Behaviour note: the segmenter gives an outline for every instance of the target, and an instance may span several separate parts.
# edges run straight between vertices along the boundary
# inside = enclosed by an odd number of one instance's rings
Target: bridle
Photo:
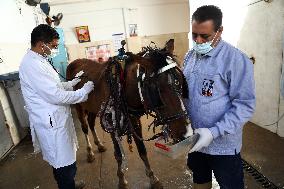
[[[168,140],[170,130],[169,123],[182,118],[187,117],[187,113],[184,104],[182,100],[182,88],[179,81],[177,72],[182,73],[182,72],[178,67],[177,63],[169,55],[166,58],[167,65],[161,68],[155,73],[151,73],[147,76],[145,72],[138,63],[137,67],[137,85],[141,102],[143,104],[146,114],[146,115],[150,115],[154,117],[154,121],[148,126],[148,131],[152,126],[154,134],[157,126],[162,126],[162,132],[156,136],[154,135],[151,139],[151,141],[153,137],[156,138],[159,136],[163,136],[166,141]],[[155,105],[150,104],[152,101],[146,90],[148,89],[147,86],[148,83],[157,81],[162,74],[167,74],[168,79],[168,83],[171,88],[171,90],[179,99],[182,109],[183,110],[172,115],[166,116],[160,113],[163,107]],[[160,90],[158,85],[156,85],[160,100],[163,101],[163,100],[160,94]]]
[[[182,73],[177,64],[169,55],[166,59],[167,64],[155,72],[149,74],[145,72],[140,64],[137,64],[137,69],[136,73],[137,85],[141,102],[144,107],[142,111],[137,114],[137,109],[135,112],[126,102],[123,88],[119,81],[121,71],[121,67],[117,60],[112,61],[109,65],[106,73],[108,85],[110,89],[110,97],[102,106],[100,113],[102,127],[107,132],[111,133],[116,132],[120,136],[127,134],[129,143],[131,143],[131,135],[143,141],[150,141],[162,136],[166,140],[168,140],[170,131],[169,124],[174,121],[188,116],[182,100],[182,92],[181,85],[179,81],[178,72]],[[160,89],[157,81],[162,74],[167,74],[167,80],[172,92],[178,97],[181,104],[182,109],[183,110],[172,115],[165,116],[161,111],[163,107],[163,99],[160,94]],[[148,130],[153,127],[154,136],[146,140],[138,136],[133,126],[130,121],[129,117],[139,117],[144,114],[154,117],[154,121],[148,126]],[[158,126],[162,126],[162,132],[156,134],[155,131]],[[156,100],[150,100],[154,95],[161,103],[155,104]],[[117,70],[114,72],[110,70]],[[148,86],[152,85],[152,87]]]

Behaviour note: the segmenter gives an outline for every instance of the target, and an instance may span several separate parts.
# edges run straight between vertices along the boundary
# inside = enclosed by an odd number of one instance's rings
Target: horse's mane
[[[158,48],[152,41],[149,46],[143,47],[142,46],[142,50],[138,53],[134,54],[131,52],[126,52],[127,57],[129,57],[125,59],[126,64],[126,68],[127,67],[135,62],[138,63],[146,69],[148,70],[148,73],[151,72],[157,73],[159,69],[169,64],[167,62],[167,57],[171,57],[176,63],[176,57],[173,53],[173,40],[171,39],[165,44],[167,45],[163,48]],[[74,73],[76,69],[78,69],[79,66],[81,70],[85,66],[90,64],[92,65],[96,65],[97,68],[104,68],[108,65],[114,61],[120,61],[115,57],[111,57],[108,61],[103,63],[99,63],[96,61],[91,60],[83,58],[84,59],[77,59],[72,62],[68,65],[67,72],[67,78],[69,79],[74,77],[75,76],[70,73]]]
[[[162,49],[158,48],[155,46],[153,47],[149,45],[150,46],[142,47],[142,50],[138,53],[136,55],[141,58],[143,59],[144,58],[150,61],[151,63],[151,65],[147,65],[148,68],[150,66],[153,71],[156,72],[160,69],[168,64],[166,60],[168,56],[175,60],[175,56],[166,49],[166,47]],[[144,63],[147,64],[145,61]],[[141,63],[143,64],[143,62]],[[133,57],[133,54],[132,55]]]

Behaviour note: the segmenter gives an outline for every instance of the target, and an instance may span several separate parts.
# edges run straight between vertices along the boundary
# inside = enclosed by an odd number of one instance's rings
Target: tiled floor
[[[47,163],[43,161],[40,154],[36,155],[31,154],[33,150],[31,141],[28,136],[22,143],[15,148],[0,164],[0,189],[55,189],[56,185],[52,175],[52,170]],[[279,186],[284,186],[284,139],[276,135],[253,124],[249,123],[245,127],[244,132],[243,157],[273,182]],[[118,179],[116,175],[117,165],[113,155],[113,148],[111,140],[108,134],[103,132],[98,125],[97,128],[99,136],[107,148],[107,151],[101,154],[95,149],[96,160],[92,163],[87,163],[86,158],[86,145],[83,133],[82,133],[77,119],[75,119],[75,123],[80,146],[77,156],[78,170],[77,175],[77,179],[84,179],[87,184],[86,189],[113,189],[117,188]],[[153,148],[153,142],[148,142],[146,145],[148,151],[148,155],[152,168],[163,184],[165,189],[181,189],[192,188],[191,174],[186,168],[186,160],[185,156],[173,160],[155,152]],[[134,189],[143,189],[150,188],[149,181],[146,176],[144,166],[135,149],[133,153],[129,152],[127,145],[124,143],[127,156],[129,168],[127,173],[127,177],[129,184],[129,188]],[[250,176],[245,173],[245,178],[246,188],[253,189],[261,189],[262,187]],[[147,127],[144,127],[144,136],[153,134],[147,131]],[[144,126],[151,121],[144,118],[142,120]],[[213,187],[218,189],[218,186]]]

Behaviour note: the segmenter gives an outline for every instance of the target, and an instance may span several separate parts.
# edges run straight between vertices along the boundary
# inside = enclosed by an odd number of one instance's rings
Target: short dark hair
[[[42,41],[46,43],[52,42],[52,40],[57,39],[59,39],[59,35],[55,29],[50,26],[46,24],[41,24],[34,28],[31,34],[31,45],[34,46],[35,46],[37,42]]]
[[[197,9],[193,14],[192,17],[192,21],[194,20],[198,22],[199,23],[201,23],[209,20],[213,20],[214,26],[216,31],[221,27],[222,23],[222,17],[223,17],[221,9],[219,7],[212,5],[205,5],[198,8]]]

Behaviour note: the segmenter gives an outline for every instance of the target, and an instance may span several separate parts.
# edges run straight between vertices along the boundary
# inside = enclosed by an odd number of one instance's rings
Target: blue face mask
[[[193,49],[199,54],[203,54],[203,55],[208,53],[213,49],[212,45],[213,46],[212,44],[218,32],[218,30],[214,37],[212,41],[207,42],[199,44],[197,44],[193,39]]]
[[[193,49],[199,54],[206,54],[212,50],[214,48],[210,45],[212,45],[212,41],[206,42],[201,44],[197,44],[193,39]]]

